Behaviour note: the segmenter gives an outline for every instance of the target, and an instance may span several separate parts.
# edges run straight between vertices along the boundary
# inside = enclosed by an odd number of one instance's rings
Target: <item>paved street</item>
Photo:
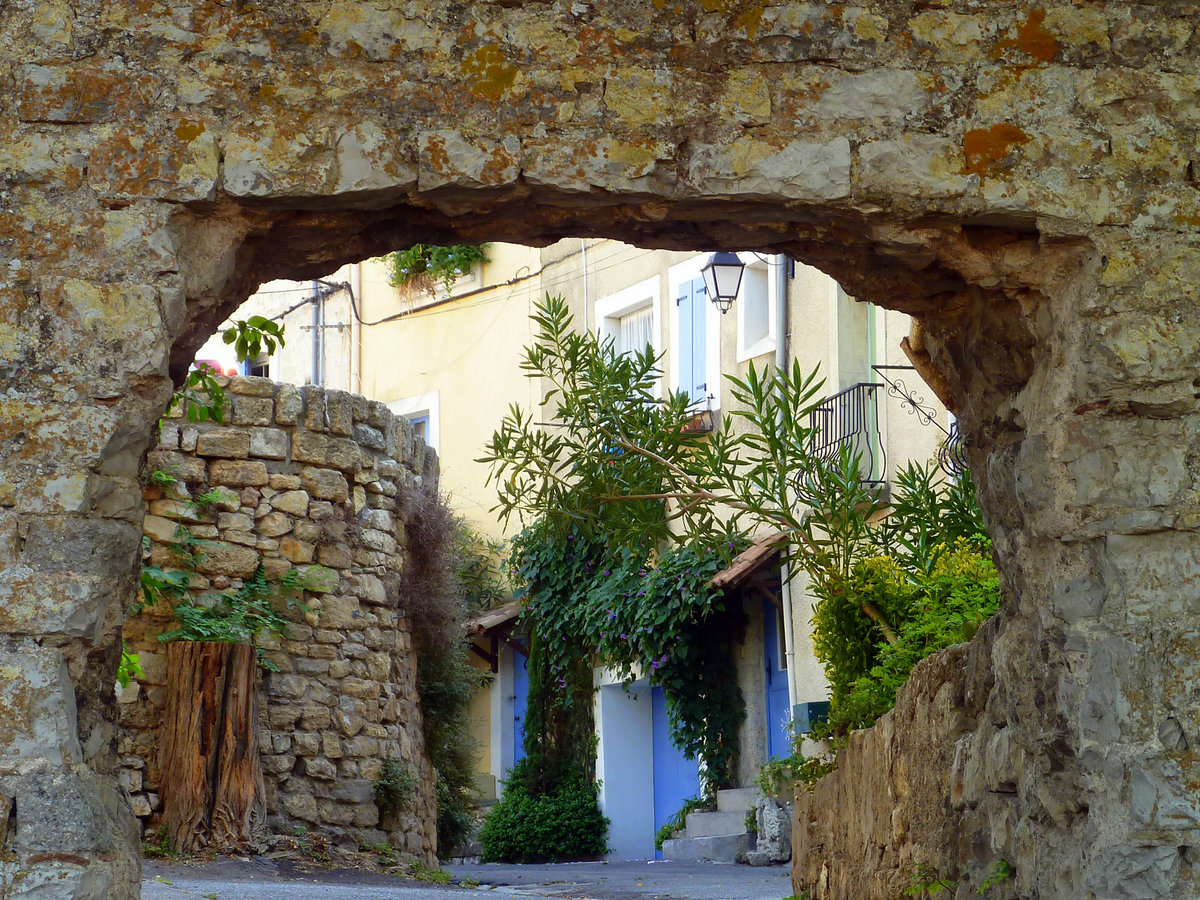
[[[642,860],[517,866],[494,864],[447,867],[454,874],[526,896],[595,900],[778,900],[791,894],[789,866],[756,867],[676,861],[646,861]]]
[[[460,900],[485,897],[555,898],[559,900],[780,900],[791,893],[787,866],[763,868],[683,862],[656,862],[636,861],[519,866],[491,864],[447,867],[454,876],[481,882],[477,888],[422,884],[353,869],[305,870],[259,858],[246,861],[222,860],[202,866],[187,866],[145,861],[142,900],[373,900]]]

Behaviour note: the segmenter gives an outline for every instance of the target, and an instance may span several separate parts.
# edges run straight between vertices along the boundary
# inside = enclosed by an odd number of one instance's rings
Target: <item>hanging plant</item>
[[[448,294],[455,282],[477,264],[490,262],[486,252],[489,245],[456,245],[444,246],[424,244],[417,244],[407,250],[394,252],[385,256],[389,284],[394,287],[407,286],[424,278],[435,284],[439,283]]]

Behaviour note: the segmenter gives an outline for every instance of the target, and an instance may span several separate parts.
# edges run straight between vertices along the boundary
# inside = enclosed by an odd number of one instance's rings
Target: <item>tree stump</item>
[[[175,849],[191,853],[206,849],[235,852],[250,843],[253,825],[262,820],[265,809],[265,794],[257,741],[256,655],[253,646],[226,643],[177,641],[169,645],[167,653],[167,700],[160,741],[162,782],[163,823]]]

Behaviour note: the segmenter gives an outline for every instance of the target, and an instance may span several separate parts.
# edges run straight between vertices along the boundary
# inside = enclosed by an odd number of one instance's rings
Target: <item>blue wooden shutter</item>
[[[702,277],[680,285],[677,301],[679,325],[676,350],[678,359],[677,372],[677,382],[680,390],[686,392],[693,403],[703,403],[708,396],[706,354],[706,291]]]

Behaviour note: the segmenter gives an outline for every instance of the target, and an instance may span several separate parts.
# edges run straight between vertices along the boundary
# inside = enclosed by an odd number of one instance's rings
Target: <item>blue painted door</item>
[[[702,278],[698,278],[680,285],[677,301],[679,330],[676,344],[677,360],[677,384],[680,391],[687,393],[693,403],[703,402],[708,395],[706,356],[706,289]]]
[[[660,687],[654,686],[651,691],[652,707],[652,754],[654,823],[655,833],[682,807],[684,800],[699,795],[700,786],[698,762],[694,759],[688,759],[681,750],[671,742],[669,731],[669,721],[664,693]],[[661,859],[661,851],[656,851],[656,857]]]
[[[528,674],[528,658],[514,648],[513,655],[514,676],[513,721],[514,764],[525,758],[524,737],[524,727],[527,710],[529,685]]]
[[[763,602],[764,640],[764,658],[766,689],[767,733],[768,757],[773,758],[785,757],[791,754],[790,726],[791,710],[788,691],[786,661],[783,652],[782,625],[780,612],[774,604],[764,598]]]

